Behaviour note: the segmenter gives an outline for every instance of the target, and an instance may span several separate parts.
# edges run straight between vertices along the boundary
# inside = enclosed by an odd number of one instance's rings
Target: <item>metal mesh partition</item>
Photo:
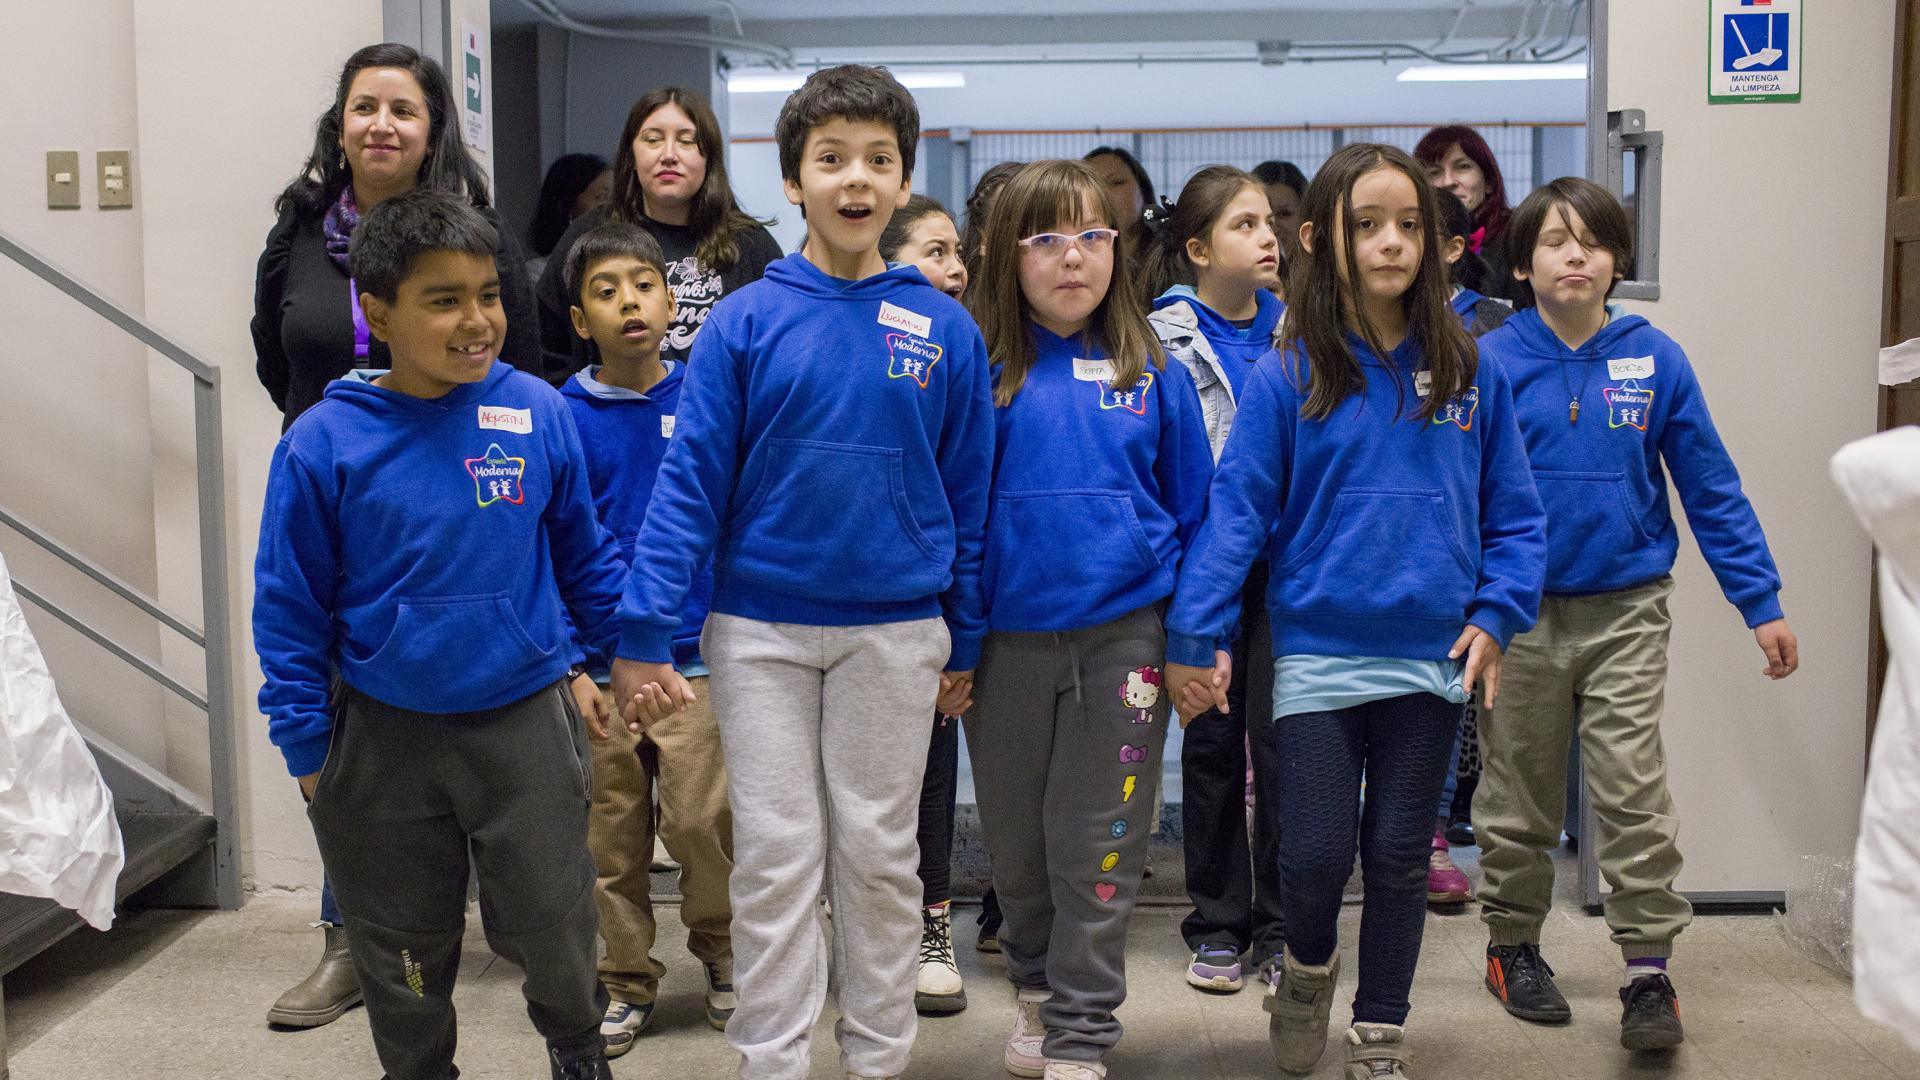
[[[1103,144],[1127,147],[1142,161],[1159,193],[1172,198],[1191,175],[1205,165],[1221,161],[1249,169],[1266,159],[1290,160],[1311,177],[1337,146],[1362,141],[1382,142],[1410,151],[1429,126],[1414,126],[1240,129],[1165,131],[1072,131],[974,132],[970,145],[968,188],[991,166],[1003,161],[1061,157],[1076,158]],[[1484,125],[1476,128],[1489,144],[1501,168],[1510,200],[1516,201],[1536,184],[1536,125]]]

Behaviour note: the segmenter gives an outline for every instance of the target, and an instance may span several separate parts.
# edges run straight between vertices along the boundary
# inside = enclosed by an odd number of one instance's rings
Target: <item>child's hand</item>
[[[609,738],[608,725],[611,713],[604,697],[591,676],[583,673],[572,681],[570,688],[580,712],[589,737],[597,742]]]
[[[1171,701],[1179,715],[1182,728],[1186,727],[1192,718],[1210,709],[1217,709],[1224,714],[1229,711],[1227,689],[1231,682],[1231,657],[1226,651],[1216,651],[1216,662],[1213,668],[1197,667],[1169,662],[1164,665],[1164,677]]]
[[[696,699],[690,683],[667,663],[651,663],[615,658],[611,671],[615,700],[620,703],[621,716],[633,733],[640,734],[652,725],[682,711]]]
[[[940,690],[935,707],[942,716],[960,717],[974,704],[971,695],[973,683],[973,670],[943,672],[940,677]]]
[[[1486,707],[1493,708],[1498,691],[1502,653],[1498,644],[1487,632],[1476,626],[1468,625],[1448,653],[1449,659],[1459,660],[1464,654],[1466,661],[1464,671],[1464,687],[1470,698],[1478,679],[1483,685],[1482,699]]]
[[[1798,665],[1797,639],[1783,618],[1764,623],[1754,629],[1755,639],[1768,661],[1768,666],[1762,673],[1775,680],[1783,679],[1796,672]]]

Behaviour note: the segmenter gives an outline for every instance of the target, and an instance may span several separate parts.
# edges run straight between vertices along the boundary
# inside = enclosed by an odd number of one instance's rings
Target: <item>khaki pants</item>
[[[1481,846],[1483,916],[1495,945],[1537,943],[1552,900],[1553,870],[1550,853],[1558,844],[1567,784],[1565,764],[1571,737],[1579,736],[1590,800],[1598,822],[1597,849],[1601,873],[1612,890],[1604,914],[1627,960],[1669,956],[1673,938],[1691,922],[1691,905],[1672,888],[1683,862],[1676,845],[1678,822],[1668,787],[1659,725],[1666,681],[1672,579],[1666,578],[1602,595],[1544,598],[1537,628],[1514,639],[1504,659],[1498,708],[1480,715],[1485,771],[1472,814]]]
[[[650,897],[650,868],[655,846],[654,797],[659,794],[658,834],[670,855],[681,864],[681,917],[689,932],[689,950],[704,963],[731,962],[729,879],[733,865],[732,824],[720,738],[709,707],[707,678],[691,679],[698,700],[687,710],[653,726],[645,735],[634,735],[615,717],[607,741],[591,743],[594,789],[589,821],[589,844],[598,872],[596,895],[606,953],[599,963],[599,975],[613,998],[636,1005],[652,1004],[665,967],[651,955],[657,929]]]

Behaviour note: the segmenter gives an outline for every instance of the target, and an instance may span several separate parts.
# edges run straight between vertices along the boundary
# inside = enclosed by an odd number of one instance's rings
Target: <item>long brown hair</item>
[[[1380,144],[1363,143],[1344,146],[1325,162],[1309,186],[1300,215],[1313,226],[1311,250],[1304,247],[1293,261],[1288,286],[1289,305],[1281,342],[1282,351],[1292,350],[1296,366],[1304,353],[1310,390],[1301,415],[1312,420],[1326,419],[1344,399],[1363,390],[1367,376],[1344,335],[1349,324],[1393,374],[1402,396],[1396,415],[1404,412],[1404,385],[1381,338],[1363,308],[1364,285],[1356,260],[1337,256],[1340,249],[1352,255],[1357,243],[1351,190],[1362,177],[1380,168],[1397,169],[1411,180],[1417,195],[1423,246],[1413,282],[1400,299],[1407,315],[1407,333],[1431,374],[1431,389],[1416,416],[1427,420],[1469,388],[1477,374],[1477,347],[1449,306],[1450,285],[1441,253],[1439,200],[1423,166],[1400,149]]]
[[[970,298],[993,364],[1001,366],[995,394],[996,406],[1011,404],[1038,355],[1033,339],[1031,307],[1020,286],[1021,239],[1080,218],[1089,205],[1106,226],[1117,229],[1111,280],[1082,337],[1103,350],[1115,369],[1113,388],[1131,388],[1145,372],[1149,361],[1156,368],[1164,367],[1165,353],[1147,321],[1131,264],[1131,242],[1093,170],[1079,161],[1041,160],[1022,167],[993,199],[987,222],[981,285]]]
[[[694,123],[697,145],[705,162],[705,176],[690,208],[689,227],[698,238],[695,259],[712,270],[726,270],[741,259],[739,235],[765,224],[741,211],[731,189],[725,164],[723,136],[715,114],[700,93],[674,85],[650,91],[632,106],[616,149],[613,184],[609,207],[612,219],[642,225],[648,221],[643,194],[632,144],[651,115],[666,105],[678,106]]]

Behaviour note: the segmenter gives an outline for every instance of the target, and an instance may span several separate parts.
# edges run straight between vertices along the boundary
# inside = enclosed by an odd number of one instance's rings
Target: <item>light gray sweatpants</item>
[[[1042,1009],[1046,1059],[1100,1063],[1122,1035],[1115,1011],[1125,999],[1125,931],[1145,869],[1147,843],[1160,774],[1169,710],[1162,683],[1166,636],[1156,608],[1147,606],[1098,627],[1063,633],[989,633],[976,679],[975,706],[964,719],[983,831],[1004,923],[999,934],[1010,978],[1019,990],[1052,992]]]
[[[837,977],[841,1017],[836,1029],[844,1070],[860,1075],[893,1076],[905,1071],[917,1028],[914,1000],[921,923],[916,820],[940,672],[950,654],[950,636],[942,619],[843,627],[771,623],[713,613],[702,637],[713,709],[723,744],[734,823],[734,865],[730,886],[737,1008],[726,1029],[745,1080],[802,1080],[810,1074],[810,1034],[828,994],[829,951],[814,899],[827,887],[835,924],[831,961]]]

